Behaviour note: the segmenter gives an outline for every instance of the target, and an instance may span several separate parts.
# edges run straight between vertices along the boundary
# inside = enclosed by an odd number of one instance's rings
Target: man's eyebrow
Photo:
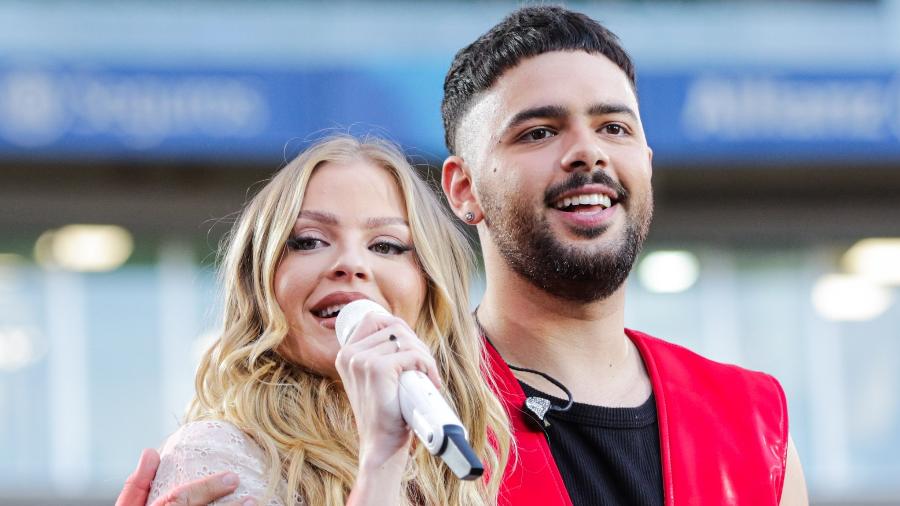
[[[511,130],[523,123],[532,119],[538,118],[555,119],[559,119],[566,116],[569,112],[563,106],[555,105],[548,105],[544,106],[540,106],[523,110],[513,116],[502,130],[504,132]]]
[[[591,116],[599,116],[613,114],[624,114],[631,117],[632,119],[637,120],[637,114],[629,107],[623,104],[607,103],[600,103],[591,106],[588,110],[588,114]]]
[[[559,119],[563,118],[569,114],[565,107],[558,105],[546,105],[523,110],[516,114],[512,118],[502,130],[504,132],[511,130],[523,123],[536,118],[549,119]],[[613,114],[624,114],[631,117],[632,119],[637,120],[637,114],[629,107],[623,104],[607,103],[597,103],[588,108],[587,113],[591,116],[599,116]]]
[[[409,226],[407,221],[403,218],[399,217],[376,217],[367,219],[366,224],[366,228],[372,229],[388,225],[398,225]]]
[[[300,211],[298,218],[302,218],[320,222],[331,225],[337,225],[339,222],[337,216],[331,213],[319,211]]]

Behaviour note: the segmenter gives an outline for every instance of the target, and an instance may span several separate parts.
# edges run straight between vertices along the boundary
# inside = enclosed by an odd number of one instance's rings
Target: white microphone
[[[458,417],[425,374],[419,371],[404,371],[399,378],[399,399],[402,417],[431,454],[441,457],[459,479],[475,479],[483,474],[483,466],[467,441],[467,432]],[[386,309],[371,300],[361,299],[348,304],[340,310],[335,323],[335,329],[339,343],[343,346],[367,313],[391,315]]]

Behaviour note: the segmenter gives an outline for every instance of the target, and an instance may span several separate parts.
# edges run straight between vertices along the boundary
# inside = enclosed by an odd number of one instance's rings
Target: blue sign
[[[418,79],[421,71],[380,67],[369,69],[318,68],[295,71],[241,72],[237,71],[128,68],[0,68],[0,155],[120,157],[138,156],[216,159],[237,157],[269,160],[292,155],[307,141],[326,131],[372,132],[391,138],[431,159],[443,156],[439,107],[441,95],[440,85]],[[427,69],[431,75],[439,75],[440,69]]]
[[[439,111],[445,63],[395,65],[374,64],[370,67],[325,67],[256,71],[212,69],[73,67],[0,67],[0,156],[122,158],[130,157],[279,160],[292,157],[309,141],[329,131],[378,134],[391,138],[423,159],[439,160],[446,154]],[[740,162],[744,163],[876,161],[900,161],[900,82],[893,72],[862,74],[814,74],[741,69],[736,71],[705,71],[639,75],[639,91],[644,127],[658,163]]]
[[[775,163],[788,161],[831,162],[900,160],[900,82],[893,72],[858,75],[798,74],[743,70],[738,72],[706,72],[642,76],[639,85],[642,114],[647,136],[659,159],[683,162],[726,161]]]

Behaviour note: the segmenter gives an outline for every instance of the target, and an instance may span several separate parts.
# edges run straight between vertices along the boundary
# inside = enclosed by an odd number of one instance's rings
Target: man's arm
[[[237,487],[239,479],[235,473],[225,472],[212,475],[208,477],[178,486],[165,495],[157,499],[151,506],[197,506],[204,505],[232,493]],[[114,506],[145,506],[153,480],[160,462],[160,458],[157,452],[151,449],[145,449],[142,453],[137,467],[133,473],[127,478],[124,486]],[[240,502],[228,503],[228,506],[255,506],[256,502],[250,498]]]
[[[791,437],[789,436],[786,464],[785,479],[780,504],[782,506],[789,506],[800,505],[805,506],[809,504],[804,475],[798,454]]]

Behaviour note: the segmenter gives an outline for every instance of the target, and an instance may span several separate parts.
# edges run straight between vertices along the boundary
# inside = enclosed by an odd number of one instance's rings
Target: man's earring
[[[475,215],[472,211],[467,211],[464,215],[464,220],[467,222],[471,223],[475,219]]]

